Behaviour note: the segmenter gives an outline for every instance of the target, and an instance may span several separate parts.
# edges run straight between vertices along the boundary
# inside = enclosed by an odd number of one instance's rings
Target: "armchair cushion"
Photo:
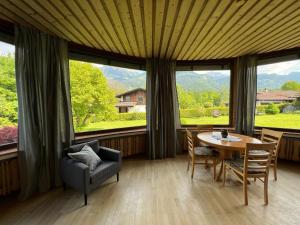
[[[84,143],[73,145],[68,148],[67,151],[72,153],[81,151],[81,150],[85,145],[89,145],[97,155],[99,152],[99,144],[97,140],[94,141],[92,141]]]
[[[68,156],[73,159],[77,160],[83,163],[89,167],[89,170],[91,174],[97,166],[101,161],[101,160],[99,157],[93,150],[89,145],[84,145],[82,149],[80,151],[71,153],[68,153]]]

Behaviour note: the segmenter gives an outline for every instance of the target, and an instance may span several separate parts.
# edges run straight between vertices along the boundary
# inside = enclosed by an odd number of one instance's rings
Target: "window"
[[[130,96],[126,96],[125,99],[126,102],[130,102],[131,100]]]
[[[14,46],[0,41],[0,145],[3,145],[17,142],[17,137],[18,107],[16,90],[15,69],[15,64],[14,53],[15,51]]]
[[[289,61],[276,63],[265,65],[261,65],[257,67],[257,91],[256,110],[255,125],[262,127],[284,128],[295,129],[300,129],[300,60]]]
[[[136,94],[135,91],[142,90],[145,92],[146,82],[146,71],[129,69],[90,63],[80,61],[70,60],[70,71],[71,95],[73,116],[73,120],[76,132],[81,132],[102,130],[129,127],[142,126],[146,125],[146,106],[137,105],[137,102],[128,101],[127,96]]]
[[[176,78],[181,124],[185,125],[210,124],[229,125],[229,116],[230,94],[230,70],[212,70],[208,71],[176,71]]]
[[[143,103],[143,96],[138,96],[138,103]]]

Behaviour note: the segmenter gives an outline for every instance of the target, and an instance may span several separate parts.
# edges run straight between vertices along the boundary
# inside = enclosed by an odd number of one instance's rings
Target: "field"
[[[256,121],[255,125],[258,126],[272,127],[287,128],[300,129],[300,114],[279,114],[275,115],[262,115],[256,116]],[[94,123],[89,124],[88,126],[76,131],[79,132],[90,131],[110,129],[119,128],[129,127],[140,126],[146,125],[146,120],[130,120],[126,121],[106,121]],[[181,123],[186,125],[193,124],[216,124],[225,125],[229,123],[229,119],[228,116],[221,116],[216,118],[212,117],[187,118],[181,118]]]

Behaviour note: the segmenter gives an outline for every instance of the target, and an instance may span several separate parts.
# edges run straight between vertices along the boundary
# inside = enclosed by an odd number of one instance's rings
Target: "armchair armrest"
[[[100,158],[103,159],[115,161],[121,162],[122,159],[121,152],[110,148],[100,146],[99,149],[100,150],[99,153]]]
[[[67,158],[69,157],[65,157],[61,159],[60,166],[60,171],[61,177],[63,182],[69,186],[85,194],[87,194],[89,190],[88,188],[89,182],[89,167],[86,165],[80,162],[73,159]]]

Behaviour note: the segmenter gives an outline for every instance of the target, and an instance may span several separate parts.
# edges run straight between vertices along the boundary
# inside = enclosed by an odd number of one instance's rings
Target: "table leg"
[[[222,181],[221,178],[223,171],[223,166],[224,160],[221,160],[221,167],[219,171],[218,175],[216,179],[216,181]]]

